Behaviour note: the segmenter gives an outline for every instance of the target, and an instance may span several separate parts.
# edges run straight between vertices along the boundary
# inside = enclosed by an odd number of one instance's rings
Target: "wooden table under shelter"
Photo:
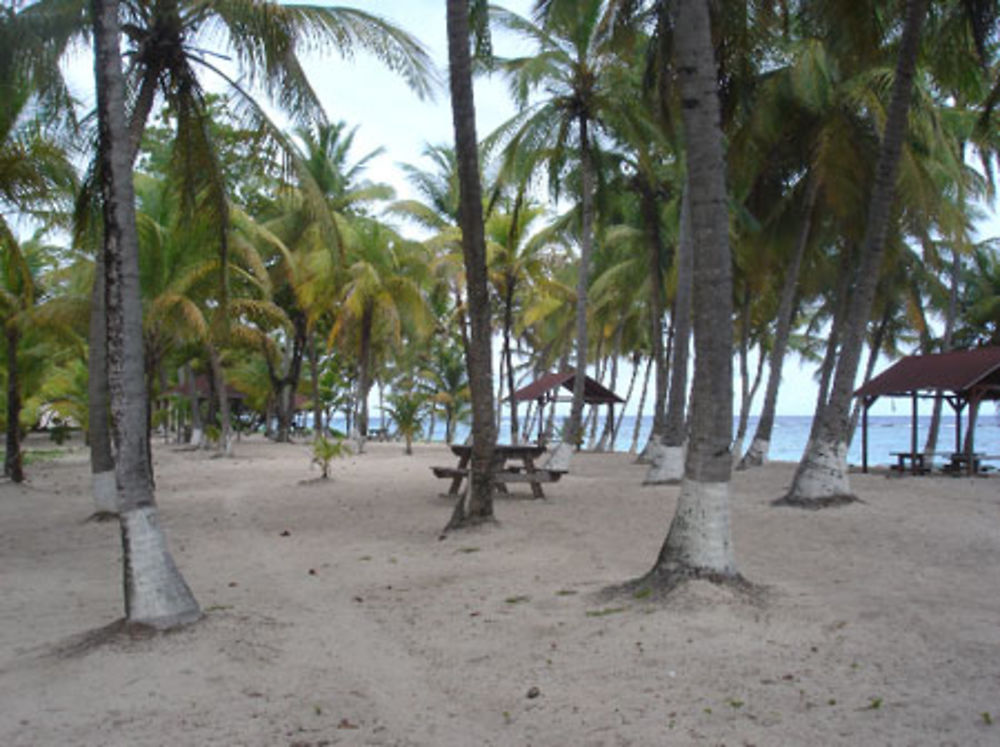
[[[535,459],[545,453],[545,446],[533,444],[513,445],[503,445],[497,444],[494,451],[493,479],[499,491],[506,492],[506,483],[529,483],[534,498],[545,498],[541,483],[557,482],[565,472],[554,470],[538,468],[535,463]],[[437,478],[452,480],[447,495],[458,496],[464,480],[468,478],[472,449],[471,445],[451,444],[450,449],[458,458],[457,467],[442,467],[436,466],[431,468]]]

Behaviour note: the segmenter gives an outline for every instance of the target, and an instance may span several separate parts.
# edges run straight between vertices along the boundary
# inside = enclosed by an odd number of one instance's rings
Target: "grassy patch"
[[[556,592],[556,596],[568,596],[575,595],[578,593],[576,590],[566,589],[561,589]]]
[[[512,605],[530,601],[530,597],[526,595],[516,595],[504,599],[505,603]]]
[[[34,449],[23,452],[23,464],[26,466],[42,462],[51,461],[70,453],[64,449]]]
[[[481,548],[477,547],[463,547],[457,549],[456,552],[459,553],[469,554],[479,552]]]
[[[628,607],[610,607],[597,610],[589,610],[585,613],[587,617],[600,617],[625,612]]]
[[[647,598],[652,595],[652,588],[643,588],[641,589],[637,589],[632,595],[634,599],[639,600]]]

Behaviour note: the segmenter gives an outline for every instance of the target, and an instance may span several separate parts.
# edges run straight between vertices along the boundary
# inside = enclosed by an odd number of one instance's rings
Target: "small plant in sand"
[[[350,447],[340,438],[327,438],[323,436],[319,436],[313,443],[313,456],[312,463],[319,465],[322,472],[321,477],[328,480],[331,461],[335,459],[350,455]]]
[[[404,437],[406,446],[404,451],[408,455],[412,454],[412,439],[421,432],[424,413],[426,406],[426,398],[419,393],[407,391],[397,394],[391,398],[391,405],[386,408],[395,423],[397,432]]]

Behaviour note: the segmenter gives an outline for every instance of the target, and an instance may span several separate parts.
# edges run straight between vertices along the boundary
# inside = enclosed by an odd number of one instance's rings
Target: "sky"
[[[421,161],[421,153],[427,144],[451,144],[453,136],[447,85],[447,58],[445,0],[342,0],[335,5],[357,7],[393,22],[419,39],[428,50],[437,68],[440,81],[433,99],[420,100],[398,76],[386,70],[378,61],[361,51],[348,61],[333,53],[305,56],[304,67],[331,121],[343,120],[351,127],[358,125],[354,153],[356,159],[378,148],[384,148],[384,154],[373,160],[366,174],[372,181],[392,184],[400,198],[414,196],[398,164],[430,165]],[[813,364],[805,365],[795,355],[786,360],[778,404],[779,415],[812,415],[816,397]],[[475,81],[477,134],[480,139],[516,113],[503,81],[497,77]],[[531,49],[523,41],[495,34],[494,45],[497,55],[514,55]],[[872,410],[872,414],[907,414],[908,403],[881,399]],[[92,63],[86,56],[72,66],[81,89],[87,89]],[[504,7],[523,15],[529,15],[533,0],[505,0]],[[981,229],[981,238],[1000,235],[1000,218],[995,214]],[[754,410],[758,410],[766,382],[766,372]],[[892,362],[882,359],[876,373]]]

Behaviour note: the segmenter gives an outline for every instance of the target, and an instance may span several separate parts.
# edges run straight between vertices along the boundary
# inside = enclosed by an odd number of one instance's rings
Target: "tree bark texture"
[[[886,123],[875,174],[856,283],[841,329],[841,348],[830,394],[825,406],[816,414],[807,448],[788,493],[776,503],[811,508],[840,504],[857,500],[850,488],[846,460],[851,398],[880,271],[895,189],[896,176],[908,120],[908,114],[921,30],[929,0],[908,0],[896,71]]]
[[[493,414],[491,331],[485,243],[470,56],[468,0],[447,0],[447,31],[450,73],[449,77],[460,196],[460,224],[462,231],[462,246],[467,282],[469,332],[467,363],[472,405],[472,446],[471,467],[466,493],[457,503],[446,530],[493,519],[493,483],[491,475],[496,439],[496,426]]]
[[[92,0],[93,13],[101,191],[104,220],[104,257],[106,264],[106,289],[108,364],[112,425],[118,449],[116,465],[123,557],[126,620],[163,629],[189,623],[201,617],[199,607],[167,549],[165,537],[157,519],[152,482],[147,459],[147,395],[143,365],[142,313],[139,282],[138,243],[135,220],[131,154],[125,118],[125,87],[120,65],[118,3],[113,0]]]
[[[23,463],[21,450],[20,427],[21,398],[17,362],[17,356],[20,334],[16,321],[12,320],[6,326],[5,336],[7,379],[6,436],[4,468],[4,474],[17,484],[24,481]]]
[[[698,247],[694,259],[693,308],[695,363],[690,432],[684,477],[676,511],[651,576],[667,588],[687,578],[700,577],[717,581],[738,579],[731,537],[729,488],[732,466],[731,444],[733,415],[732,359],[732,275],[725,170],[717,80],[708,4],[705,0],[683,0],[678,4],[676,55],[687,156],[693,245]]]
[[[112,449],[109,418],[109,397],[107,373],[107,356],[105,290],[105,264],[102,249],[96,253],[89,328],[88,385],[88,432],[94,508],[98,514],[117,513],[117,495],[114,474],[115,467]]]

